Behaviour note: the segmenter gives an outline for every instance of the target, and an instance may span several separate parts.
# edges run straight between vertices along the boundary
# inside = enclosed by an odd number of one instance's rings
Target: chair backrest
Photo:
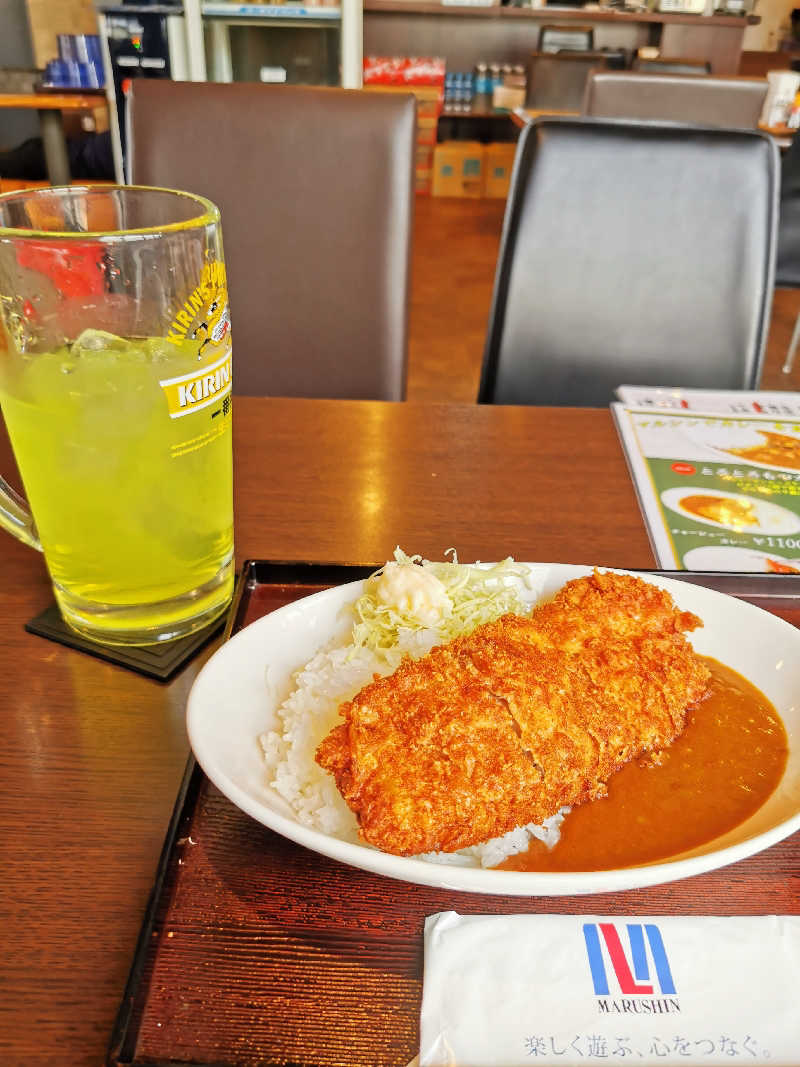
[[[575,51],[591,51],[594,47],[594,28],[590,25],[548,25],[542,26],[539,36],[538,50],[543,53],[554,53],[562,50]]]
[[[587,79],[591,70],[608,67],[608,56],[598,51],[564,51],[554,53],[533,52],[529,58],[527,72],[526,107],[539,110],[568,111],[580,111],[583,103]]]
[[[775,283],[778,288],[800,288],[800,199],[782,198],[780,206],[779,229],[776,263],[776,274]]]
[[[776,264],[776,287],[800,288],[800,138],[796,135],[781,158],[781,187]]]
[[[621,383],[714,388],[754,388],[759,380],[768,325],[774,274],[779,170],[777,147],[765,133],[663,123],[552,117],[529,124],[520,135],[504,223],[478,399],[485,403],[606,406]]]
[[[601,117],[615,117],[635,119],[654,119],[733,128],[757,128],[767,90],[767,79],[713,76],[698,77],[690,75],[656,73],[597,71],[589,74],[583,106],[583,114]]]
[[[132,178],[135,183],[175,187],[207,196],[220,207],[231,303],[235,392],[242,394],[388,399],[405,399],[416,108],[412,95],[250,84],[181,83],[135,78],[130,100]]]
[[[632,62],[632,69],[643,72],[685,74],[690,75],[703,75],[710,74],[712,69],[710,61],[704,60],[697,60],[664,57],[644,58],[636,56]]]

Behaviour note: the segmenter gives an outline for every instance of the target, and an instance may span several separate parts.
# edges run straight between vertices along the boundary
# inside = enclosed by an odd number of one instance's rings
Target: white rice
[[[394,671],[404,652],[418,658],[436,642],[432,631],[410,634],[398,643],[396,656],[390,661],[368,649],[351,644],[320,651],[295,675],[293,689],[277,710],[282,729],[266,733],[260,738],[266,761],[270,784],[292,808],[301,823],[326,834],[367,847],[358,835],[357,821],[338,791],[333,777],[315,762],[314,755],[319,744],[331,730],[342,722],[337,710],[341,703],[350,699],[377,674],[386,675]],[[532,836],[552,847],[560,839],[560,826],[569,808],[564,808],[541,825],[531,824],[516,828],[502,836],[454,853],[428,853],[419,857],[430,862],[471,867],[493,867],[512,855],[526,850]]]

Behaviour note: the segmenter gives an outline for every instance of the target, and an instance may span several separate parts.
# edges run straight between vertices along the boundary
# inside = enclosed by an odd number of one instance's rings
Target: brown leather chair
[[[220,207],[230,295],[234,349],[234,391],[238,394],[405,400],[415,144],[415,101],[412,95],[249,84],[184,83],[136,79],[130,97],[131,176],[134,183],[179,188],[207,196]]]
[[[705,75],[711,73],[711,63],[706,60],[698,60],[663,57],[643,58],[636,56],[631,63],[632,69],[644,72],[661,73],[670,73],[694,75]]]
[[[766,79],[739,77],[703,76],[638,72],[594,71],[588,76],[583,107],[584,114],[596,117],[665,120],[731,128],[755,128],[758,123],[767,89]]]
[[[533,110],[572,111],[580,111],[584,98],[587,80],[590,72],[596,68],[607,68],[609,56],[599,51],[561,51],[556,53],[535,52],[530,55],[527,72],[526,107]]]

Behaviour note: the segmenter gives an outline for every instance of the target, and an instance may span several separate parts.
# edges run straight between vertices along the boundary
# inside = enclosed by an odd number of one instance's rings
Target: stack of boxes
[[[365,89],[382,91],[412,93],[417,99],[416,192],[425,195],[430,194],[432,185],[434,152],[437,139],[437,123],[443,107],[445,74],[445,59],[438,57],[371,57],[364,58],[363,84]]]
[[[445,80],[445,59],[437,57],[383,57],[369,56],[364,59],[363,81],[365,90],[414,94],[417,101],[416,160],[416,190],[418,194],[439,196],[503,198],[507,195],[516,145],[503,142],[484,144],[474,141],[446,141],[437,145],[438,121],[445,104],[446,83],[448,110],[469,110],[473,105],[476,81],[471,73],[457,72]],[[491,105],[489,68],[482,64],[477,77],[477,87],[482,90],[481,102],[484,106]],[[502,76],[498,73],[498,88],[503,88]],[[488,76],[481,80],[484,66]]]
[[[434,196],[478,198],[503,198],[507,196],[516,148],[516,143],[500,142],[487,144],[471,141],[448,141],[437,145],[434,154],[432,192]]]

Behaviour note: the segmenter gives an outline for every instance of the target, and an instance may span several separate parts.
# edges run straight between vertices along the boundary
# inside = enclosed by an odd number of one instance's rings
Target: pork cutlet
[[[340,792],[358,819],[361,839],[397,856],[456,851],[501,835],[518,826],[542,822],[562,809],[604,795],[606,779],[631,759],[668,746],[684,729],[687,708],[706,695],[709,672],[684,635],[702,624],[693,613],[679,611],[666,591],[635,577],[597,572],[567,583],[554,598],[528,616],[506,615],[415,660],[406,657],[392,676],[377,678],[339,708],[344,720],[319,744],[315,760],[333,775]]]

